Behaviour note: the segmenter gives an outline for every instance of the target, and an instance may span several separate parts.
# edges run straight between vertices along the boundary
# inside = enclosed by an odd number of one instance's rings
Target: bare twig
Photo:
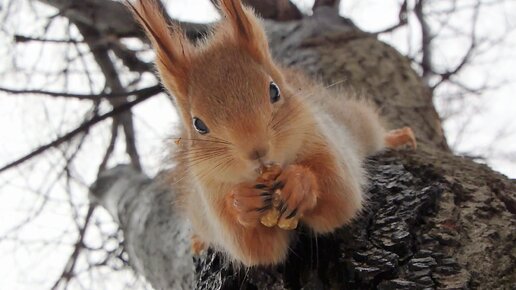
[[[40,147],[20,158],[7,164],[0,168],[0,173],[23,163],[42,153],[51,148],[58,146],[63,143],[69,141],[78,134],[98,123],[106,119],[126,111],[138,104],[162,91],[163,90],[159,85],[135,91],[130,94],[138,97],[133,101],[128,102],[114,108],[107,113],[93,117],[79,126],[75,129]]]
[[[103,99],[122,98],[126,98],[132,95],[138,91],[128,92],[116,92],[110,93],[88,94],[77,94],[73,93],[57,92],[41,90],[33,89],[35,90],[19,90],[7,88],[0,87],[0,91],[8,93],[11,95],[26,95],[30,94],[48,96],[53,97],[74,98],[72,99],[86,100],[97,101]]]
[[[428,83],[430,77],[433,71],[432,54],[432,50],[431,43],[432,39],[430,27],[427,20],[425,16],[424,10],[425,0],[417,0],[414,10],[421,27],[421,32],[422,36],[421,42],[422,58],[421,63],[423,80]]]
[[[103,158],[98,170],[98,175],[105,170],[107,163],[113,152],[115,147],[116,142],[118,135],[119,124],[117,119],[114,118],[112,121],[111,130],[111,136],[110,141]]]
[[[383,30],[374,33],[372,33],[376,35],[384,33],[388,33],[406,25],[407,25],[408,21],[408,17],[407,0],[405,0],[400,7],[398,14],[398,23],[395,24]]]
[[[437,83],[432,86],[432,90],[434,89],[444,82],[448,80],[453,76],[463,69],[466,65],[470,63],[471,59],[475,52],[478,44],[476,34],[476,30],[481,2],[480,0],[477,0],[474,10],[471,28],[470,37],[470,45],[464,56],[456,67],[444,73],[440,73],[439,75],[441,78]]]
[[[74,275],[74,270],[80,253],[84,246],[84,241],[86,230],[88,227],[92,216],[95,209],[95,205],[91,203],[86,215],[83,226],[79,230],[78,234],[79,236],[77,242],[75,243],[74,250],[70,256],[61,275],[52,287],[52,290],[56,289],[62,283],[68,284],[68,283]]]
[[[35,42],[40,42],[59,43],[68,44],[79,43],[83,43],[83,41],[72,39],[50,39],[35,37],[20,35],[15,35],[14,38],[15,42],[19,43],[30,42],[34,41]]]

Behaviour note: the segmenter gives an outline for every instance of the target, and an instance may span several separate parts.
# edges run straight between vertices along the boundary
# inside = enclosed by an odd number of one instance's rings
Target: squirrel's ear
[[[186,100],[188,79],[188,69],[190,65],[193,46],[183,33],[180,27],[170,24],[165,17],[161,6],[154,0],[138,0],[133,4],[126,0],[126,4],[132,12],[135,18],[144,29],[156,53],[156,65],[162,81],[166,88],[178,98]]]
[[[265,58],[269,58],[269,50],[267,38],[260,22],[252,10],[242,5],[241,0],[220,0],[220,6],[231,27],[233,36],[234,36],[236,41],[241,45],[259,62],[265,61]]]

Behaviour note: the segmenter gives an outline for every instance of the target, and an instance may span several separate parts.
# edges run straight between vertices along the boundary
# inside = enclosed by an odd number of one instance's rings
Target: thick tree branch
[[[84,0],[80,1],[58,0],[37,0],[50,5],[60,10],[60,14],[70,19],[72,22],[94,27],[100,31],[105,35],[115,35],[119,37],[130,36],[141,36],[142,33],[139,27],[133,20],[132,16],[121,2],[100,0]]]
[[[189,223],[174,206],[178,193],[173,189],[163,187],[163,182],[153,182],[148,177],[128,166],[118,166],[102,173],[91,189],[93,199],[106,208],[124,231],[124,243],[130,258],[130,263],[137,272],[143,274],[155,289],[192,289],[194,278],[194,268],[190,250],[190,240]]]
[[[302,19],[303,15],[297,7],[297,6],[288,0],[243,0],[243,3],[254,8],[255,11],[263,18],[278,21],[286,21]],[[210,0],[215,7],[218,8],[218,0]]]
[[[109,36],[118,38],[129,37],[137,37],[141,39],[146,39],[144,35],[143,31],[135,21],[123,3],[110,0],[83,0],[79,1],[59,0],[37,0],[54,7],[60,10],[61,15],[65,16],[75,23],[80,23],[89,27],[93,27],[100,33],[105,36]],[[200,35],[206,34],[208,26],[202,24],[183,22],[176,22],[183,27],[183,29],[188,36],[196,38]]]

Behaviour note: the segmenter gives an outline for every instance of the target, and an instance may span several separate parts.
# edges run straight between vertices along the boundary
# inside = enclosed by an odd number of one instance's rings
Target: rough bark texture
[[[409,126],[413,127],[420,143],[431,144],[445,150],[448,149],[438,116],[433,105],[431,93],[410,65],[410,61],[401,55],[393,48],[381,42],[373,35],[365,33],[356,28],[350,21],[340,17],[336,14],[335,10],[329,7],[321,7],[314,12],[314,16],[303,20],[285,24],[269,23],[268,29],[274,55],[285,65],[298,67],[307,73],[329,85],[338,84],[338,86],[349,87],[359,94],[372,99],[378,106],[391,127]]]
[[[516,223],[514,218],[516,185],[483,165],[423,146],[417,151],[387,152],[369,159],[367,163],[370,179],[368,194],[368,206],[355,222],[330,236],[314,237],[309,232],[302,230],[286,264],[275,268],[235,269],[216,253],[209,252],[195,260],[195,280],[192,262],[188,252],[189,224],[178,215],[178,209],[170,206],[176,193],[170,193],[164,184],[155,183],[128,167],[118,167],[105,173],[93,188],[93,193],[119,222],[125,234],[127,249],[136,270],[147,278],[156,289],[190,289],[193,282],[196,289],[433,289],[512,289],[516,280],[514,249]]]
[[[514,252],[515,232],[514,207],[505,199],[511,195],[513,203],[516,186],[484,166],[427,148],[414,152],[387,152],[369,159],[367,163],[370,176],[368,208],[351,224],[328,236],[315,238],[308,232],[301,230],[298,241],[284,266],[268,269],[239,270],[221,262],[221,258],[215,253],[209,253],[197,260],[196,289],[434,289],[513,289],[516,278]]]
[[[348,21],[337,17],[332,10],[321,7],[311,18],[284,24],[268,24],[273,52],[284,64],[296,66],[328,84],[343,81],[345,85],[372,98],[381,108],[388,122],[395,127],[407,125],[413,127],[421,145],[417,151],[387,152],[371,158],[367,163],[370,179],[368,206],[361,216],[352,224],[327,237],[314,237],[300,229],[298,240],[286,264],[275,268],[234,269],[213,252],[196,259],[194,279],[193,263],[188,253],[188,224],[178,216],[178,209],[171,206],[175,194],[174,189],[152,181],[127,167],[119,167],[104,173],[93,188],[93,195],[119,222],[125,234],[125,241],[132,264],[156,289],[191,289],[194,282],[197,289],[419,289],[447,288],[511,289],[516,281],[514,244],[515,240],[516,186],[514,182],[484,166],[449,153],[429,91],[411,67],[409,61],[371,35],[359,31]]]
[[[92,187],[92,200],[106,208],[123,230],[125,248],[129,255],[131,264],[135,271],[146,278],[156,289],[191,289],[193,282],[193,262],[190,251],[190,227],[188,222],[183,219],[178,209],[173,206],[176,193],[173,188],[160,183],[159,178],[152,180],[129,165],[120,165],[103,173]]]

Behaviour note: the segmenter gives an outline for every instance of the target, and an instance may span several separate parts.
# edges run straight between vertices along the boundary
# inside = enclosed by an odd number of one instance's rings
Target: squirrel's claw
[[[279,207],[280,215],[278,222],[279,227],[286,230],[291,230],[297,228],[299,219],[302,218],[305,212],[314,208],[317,201],[317,192],[318,188],[315,176],[309,168],[299,165],[289,165],[282,173],[277,180],[284,184],[283,188],[280,191],[280,196],[281,202]]]

